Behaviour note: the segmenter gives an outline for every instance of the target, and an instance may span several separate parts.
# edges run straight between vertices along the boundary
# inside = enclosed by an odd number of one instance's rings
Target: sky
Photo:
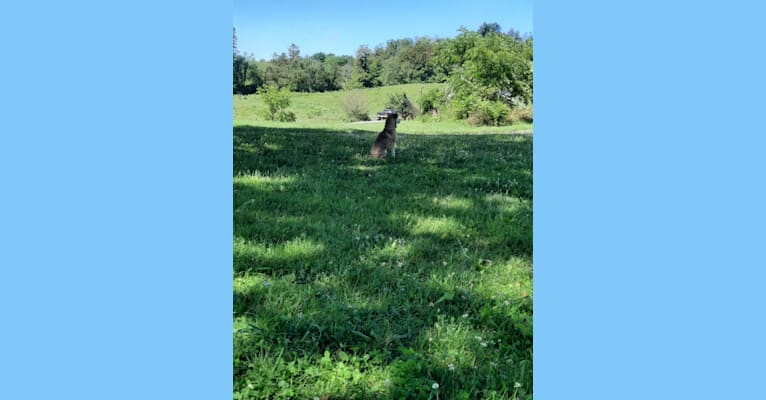
[[[273,53],[286,52],[291,43],[297,44],[303,57],[319,52],[332,53],[339,55],[354,55],[360,45],[367,45],[372,49],[378,45],[384,45],[390,39],[413,38],[422,36],[448,38],[456,36],[458,29],[462,26],[475,31],[483,22],[499,24],[504,33],[512,28],[522,33],[532,33],[532,0],[510,0],[426,1],[410,0],[376,1],[358,0],[354,1],[340,0],[317,1],[285,0],[280,1],[234,0],[233,24],[237,34],[239,51],[253,54],[256,59],[270,59]]]

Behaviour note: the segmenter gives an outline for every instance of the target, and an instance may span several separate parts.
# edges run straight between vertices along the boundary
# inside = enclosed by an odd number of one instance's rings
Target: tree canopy
[[[367,45],[360,45],[353,56],[320,52],[306,56],[301,55],[299,46],[291,43],[286,53],[274,54],[270,60],[255,61],[252,55],[238,52],[236,30],[233,39],[234,65],[234,94],[254,94],[259,88],[268,85],[300,92],[318,92],[357,88],[367,88],[400,84],[438,82],[447,84],[447,92],[442,96],[431,96],[442,100],[446,104],[429,104],[429,108],[438,108],[449,104],[457,118],[473,118],[481,123],[499,123],[510,110],[523,105],[531,105],[533,98],[533,40],[531,36],[523,36],[513,28],[503,34],[500,24],[484,22],[475,32],[462,27],[456,37],[448,39],[424,37],[393,39],[372,49]]]

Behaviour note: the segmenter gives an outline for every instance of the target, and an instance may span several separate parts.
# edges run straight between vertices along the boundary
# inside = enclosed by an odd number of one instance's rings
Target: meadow
[[[321,93],[292,93],[290,97],[291,103],[289,110],[296,114],[296,123],[282,123],[265,120],[260,114],[267,107],[258,95],[241,96],[236,94],[233,99],[234,113],[234,125],[251,125],[293,128],[297,129],[310,128],[319,128],[337,131],[356,131],[377,132],[381,131],[381,125],[373,122],[352,122],[345,113],[343,102],[348,92],[338,91]],[[437,134],[466,133],[492,133],[529,132],[532,128],[532,123],[517,122],[509,126],[471,126],[467,122],[450,119],[445,116],[437,120],[420,117],[410,121],[403,121],[399,128],[409,133]],[[357,91],[366,100],[368,115],[374,119],[375,113],[384,109],[387,99],[393,94],[404,93],[417,104],[422,94],[431,89],[443,87],[443,84],[430,83],[426,84],[409,84],[363,89]]]
[[[402,122],[396,159],[371,160],[366,153],[383,123],[349,124],[329,117],[301,118],[308,108],[295,99],[297,123],[268,123],[253,117],[249,105],[257,106],[257,95],[234,100],[234,270],[234,399],[532,399],[532,136],[528,127],[500,130],[465,127],[458,122]],[[332,107],[334,94],[305,94],[318,97],[306,102],[311,107]]]

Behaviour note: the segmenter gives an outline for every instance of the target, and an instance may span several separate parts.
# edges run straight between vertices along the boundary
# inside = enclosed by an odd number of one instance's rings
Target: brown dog
[[[385,158],[388,149],[390,149],[394,158],[395,158],[395,152],[397,136],[396,129],[398,114],[396,113],[390,113],[387,117],[384,130],[377,137],[371,149],[370,154],[373,158]]]

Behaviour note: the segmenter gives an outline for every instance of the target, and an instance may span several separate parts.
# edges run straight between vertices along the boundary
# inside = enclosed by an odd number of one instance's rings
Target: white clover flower
[[[519,388],[521,387],[521,383],[517,382],[515,382],[514,387],[515,388]]]
[[[475,336],[475,339],[478,341],[482,341],[482,337],[478,336]]]
[[[466,313],[462,315],[462,318],[468,318],[468,314]]]
[[[453,363],[449,363],[451,364],[448,364],[448,368],[450,371],[454,371],[455,369],[455,365]]]
[[[509,306],[510,304],[511,303],[507,300],[505,300],[504,303],[504,305]]]
[[[434,383],[433,382],[432,387],[434,390],[438,390],[439,389],[439,385],[438,383]]]
[[[391,383],[390,379],[386,379],[383,381],[383,385],[386,386],[390,386],[391,384]]]
[[[254,385],[250,383],[248,383],[247,386],[249,389],[254,389]]]
[[[487,347],[488,343],[485,341],[483,342],[482,342],[479,344],[483,347]]]
[[[320,400],[320,398],[318,397],[314,397],[313,400]]]

